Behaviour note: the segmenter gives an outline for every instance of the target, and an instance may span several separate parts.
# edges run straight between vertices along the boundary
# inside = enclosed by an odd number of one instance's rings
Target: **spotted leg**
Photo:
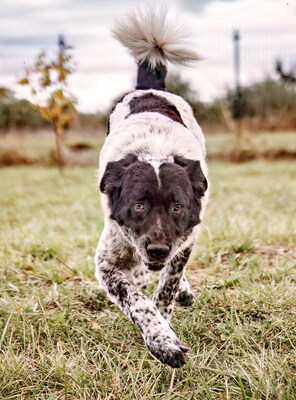
[[[189,283],[186,278],[184,272],[183,274],[180,281],[178,291],[175,300],[182,306],[190,306],[194,304],[195,298],[192,291]]]
[[[111,300],[115,302],[122,310],[140,329],[144,340],[147,347],[152,354],[163,363],[169,365],[174,368],[180,367],[186,363],[187,357],[188,347],[180,341],[166,320],[162,316],[152,300],[148,298],[142,293],[138,289],[135,285],[131,283],[129,276],[129,271],[126,271],[111,263],[97,252],[96,259],[96,275],[101,285],[106,291]]]
[[[132,283],[136,285],[136,286],[140,288],[144,288],[149,282],[150,278],[150,274],[149,272],[142,263],[138,263],[130,272],[131,278]]]
[[[172,316],[174,301],[177,295],[180,285],[183,274],[183,271],[186,264],[190,255],[191,247],[186,249],[181,253],[175,256],[168,266],[167,265],[161,273],[158,287],[153,297],[154,302],[156,306],[166,320],[170,321]]]

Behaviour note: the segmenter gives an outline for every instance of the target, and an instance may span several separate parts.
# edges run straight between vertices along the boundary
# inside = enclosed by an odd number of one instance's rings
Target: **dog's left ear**
[[[208,183],[206,178],[204,175],[200,165],[200,161],[192,160],[184,158],[179,156],[175,156],[174,158],[174,162],[179,165],[183,167],[185,169],[192,184],[193,189],[195,193],[199,198],[203,197],[208,187]]]

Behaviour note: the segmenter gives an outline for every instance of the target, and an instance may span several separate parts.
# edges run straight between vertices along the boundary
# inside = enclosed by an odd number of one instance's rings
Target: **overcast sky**
[[[111,101],[123,92],[132,89],[136,72],[135,64],[125,49],[112,38],[110,31],[114,18],[122,16],[141,2],[134,0],[0,0],[0,85],[13,89],[19,97],[26,93],[14,84],[26,66],[33,63],[36,56],[42,48],[50,53],[56,50],[58,34],[64,34],[67,42],[74,46],[73,55],[77,69],[70,81],[70,89],[77,99],[79,109],[85,111],[107,110]],[[192,83],[193,88],[198,91],[202,99],[210,100],[222,94],[225,88],[233,85],[233,46],[231,38],[233,29],[239,28],[241,32],[242,69],[241,74],[242,83],[247,84],[272,73],[274,60],[279,57],[283,60],[287,68],[296,67],[295,43],[296,39],[296,0],[173,0],[165,3],[176,12],[183,15],[185,22],[192,28],[194,45],[204,59],[190,68],[180,68],[180,73]],[[163,0],[157,0],[158,5]]]

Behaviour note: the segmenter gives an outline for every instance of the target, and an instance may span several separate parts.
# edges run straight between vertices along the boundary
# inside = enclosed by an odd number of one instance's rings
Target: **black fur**
[[[143,95],[132,99],[129,104],[130,108],[130,115],[145,112],[154,112],[159,113],[185,126],[180,114],[176,107],[170,103],[167,99],[161,96],[156,95],[152,93],[147,93]]]
[[[166,66],[159,64],[156,68],[152,69],[149,65],[148,61],[146,59],[143,63],[139,63],[138,68],[137,82],[136,86],[136,90],[140,89],[145,90],[150,89],[161,90],[165,90],[165,80],[167,72]]]
[[[201,205],[200,201],[207,189],[207,182],[201,170],[199,161],[191,160],[176,156],[175,163],[162,163],[159,170],[159,183],[154,169],[149,163],[140,161],[133,155],[129,155],[119,161],[108,163],[100,187],[101,191],[108,195],[111,209],[111,217],[135,237],[145,237],[145,247],[152,243],[164,244],[170,247],[175,244],[177,240],[191,233],[193,227],[201,221],[199,217]],[[140,213],[134,210],[133,205],[139,201],[143,202],[145,208]],[[182,204],[183,208],[180,212],[173,211],[176,203]],[[150,266],[155,270],[161,265],[161,261]],[[157,223],[160,219],[161,229]]]

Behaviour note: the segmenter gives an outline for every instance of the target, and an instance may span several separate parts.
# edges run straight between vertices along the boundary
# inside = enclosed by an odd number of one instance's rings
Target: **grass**
[[[56,150],[54,133],[51,131],[24,132],[20,131],[0,135],[0,166],[15,165],[31,165],[56,166]],[[65,135],[64,142],[65,146],[64,151],[64,155],[69,165],[94,165],[98,158],[99,149],[103,143],[105,136],[105,132],[95,133],[85,133],[69,132]],[[80,143],[86,144],[91,147],[88,151],[80,152],[72,152],[70,146]]]
[[[233,133],[207,134],[207,148],[209,158],[214,159],[236,160],[243,161],[260,158],[276,159],[279,158],[283,159],[288,158],[295,159],[296,155],[296,147],[295,132],[245,132],[239,145],[237,139]],[[52,166],[56,165],[55,154],[55,143],[53,133],[48,131],[43,131],[34,133],[26,132],[12,133],[0,135],[0,166],[15,165],[35,165]],[[98,149],[103,143],[105,136],[105,132],[97,132],[89,133],[68,132],[65,138],[65,158],[69,165],[94,165],[98,157]],[[83,143],[90,146],[89,151],[74,152],[68,147],[78,143]]]
[[[4,168],[0,170],[1,183],[0,202],[0,400],[50,400],[62,399],[69,400],[208,399],[239,399],[290,400],[296,398],[296,361],[295,219],[296,211],[294,179],[296,175],[296,163],[285,161],[272,162],[258,161],[242,164],[234,164],[212,161],[210,165],[211,187],[211,198],[201,234],[197,242],[188,268],[196,296],[196,306],[186,309],[177,309],[174,322],[175,331],[192,349],[189,363],[178,371],[159,364],[145,349],[139,332],[97,286],[94,276],[93,255],[102,226],[94,168],[80,168],[66,169],[64,178],[60,178],[56,169],[37,166]],[[155,286],[154,281],[148,289],[149,294]]]
[[[249,149],[258,153],[270,151],[275,151],[280,149],[290,151],[296,151],[295,132],[243,132],[242,145],[243,149]],[[206,135],[208,152],[211,157],[215,157],[216,154],[227,153],[235,149],[236,141],[236,136],[232,133],[226,134],[224,133],[210,134]]]

